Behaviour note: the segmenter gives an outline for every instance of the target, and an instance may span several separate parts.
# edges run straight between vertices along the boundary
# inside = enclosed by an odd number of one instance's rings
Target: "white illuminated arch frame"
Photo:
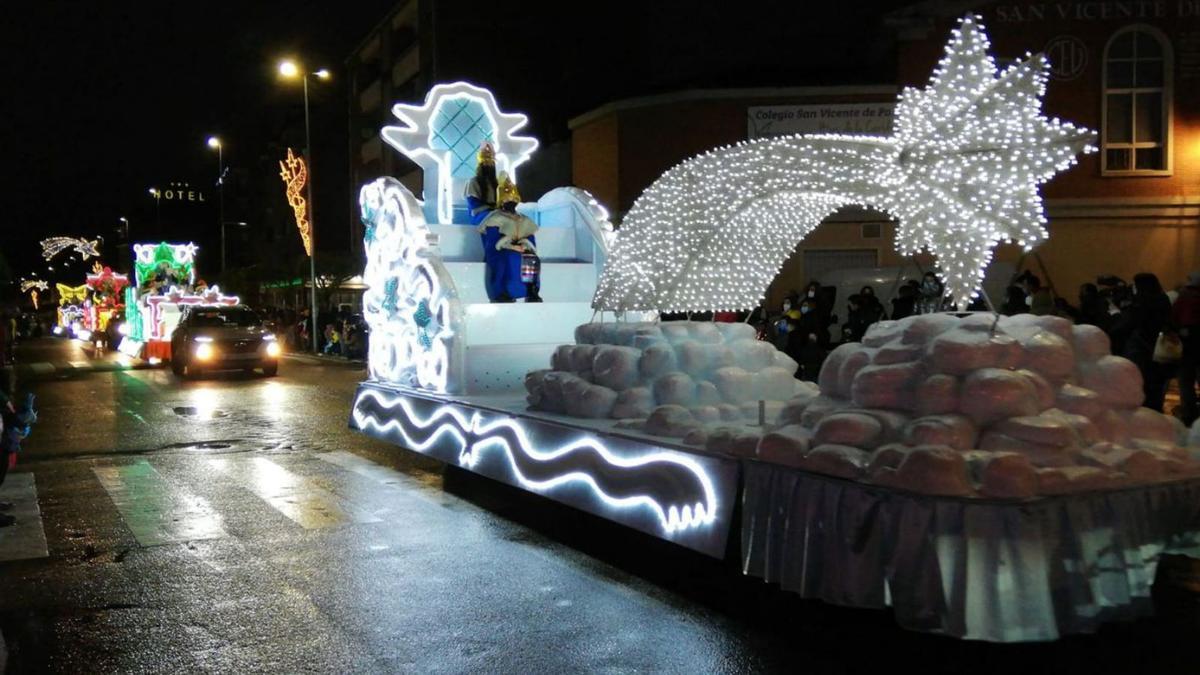
[[[383,140],[420,165],[426,177],[425,201],[433,203],[438,223],[452,222],[452,206],[454,202],[452,168],[453,154],[447,150],[436,150],[431,147],[432,125],[442,107],[447,101],[466,98],[479,103],[484,109],[494,133],[492,142],[495,150],[497,171],[507,171],[516,182],[516,168],[528,160],[539,145],[535,138],[516,134],[529,122],[526,115],[518,113],[505,113],[500,110],[492,93],[467,81],[436,85],[428,92],[423,105],[395,104],[392,112],[405,126],[385,126],[380,133]],[[431,178],[435,179],[431,195]]]
[[[989,41],[976,15],[960,20],[926,89],[905,88],[897,104],[895,133],[890,136],[844,135],[799,135],[750,141],[705,152],[670,169],[640,196],[622,223],[592,303],[596,310],[714,311],[756,308],[794,246],[835,210],[856,203],[885,211],[898,220],[896,247],[906,256],[925,249],[937,256],[948,295],[961,307],[975,297],[996,243],[1014,241],[1028,250],[1047,237],[1039,185],[1074,163],[1077,153],[1093,151],[1094,132],[1040,114],[1049,68],[1044,56],[1028,56],[1001,70],[989,54]]]

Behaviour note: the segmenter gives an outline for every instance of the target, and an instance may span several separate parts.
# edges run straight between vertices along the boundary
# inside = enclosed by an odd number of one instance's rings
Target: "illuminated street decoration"
[[[72,249],[81,256],[82,261],[94,257],[99,257],[98,240],[89,240],[82,238],[60,237],[52,237],[41,241],[44,260],[49,261],[67,249]]]
[[[381,178],[362,187],[359,200],[362,220],[366,226],[365,248],[367,260],[363,278],[368,287],[364,294],[364,317],[371,330],[369,361],[371,376],[379,380],[441,392],[447,391],[450,352],[452,348],[452,304],[445,290],[444,267],[438,266],[429,246],[429,231],[418,201],[394,178]]]
[[[31,300],[35,310],[40,309],[39,304],[39,293],[37,289],[30,289]]]
[[[83,303],[86,299],[88,288],[86,284],[75,287],[69,286],[65,284],[59,283],[56,286],[59,296],[59,304],[62,305]]]
[[[285,184],[288,203],[293,209],[296,222],[307,255],[312,256],[311,226],[309,221],[307,203],[303,194],[303,190],[307,181],[307,168],[304,158],[295,156],[292,149],[288,147],[286,160],[280,162],[281,176]]]
[[[26,280],[21,282],[20,289],[21,287],[21,292],[28,292],[32,290],[44,291],[48,290],[48,282],[41,280]]]
[[[476,154],[485,140],[494,146],[497,172],[505,171],[517,182],[516,168],[529,159],[538,146],[536,139],[515,133],[527,124],[528,118],[522,114],[501,112],[491,92],[466,82],[436,85],[428,92],[423,105],[395,104],[392,112],[405,126],[385,126],[381,132],[382,139],[422,167],[425,178],[424,202],[430,208],[425,217],[444,223],[452,222],[453,207],[457,199],[454,189],[455,181],[463,181],[474,175]]]
[[[581,486],[607,509],[618,512],[643,510],[653,514],[661,535],[673,535],[712,527],[718,515],[717,491],[712,478],[698,460],[686,454],[658,449],[627,455],[617,453],[587,432],[576,431],[577,438],[543,451],[532,441],[522,421],[502,415],[488,422],[480,412],[465,413],[452,405],[439,405],[432,413],[420,415],[406,396],[361,388],[351,413],[356,427],[381,433],[395,432],[409,449],[426,453],[436,449],[453,453],[461,467],[474,470],[491,454],[499,455],[516,485],[542,495]]]
[[[640,196],[622,224],[592,304],[602,310],[703,311],[753,309],[797,243],[833,211],[853,203],[884,210],[897,219],[897,249],[907,256],[924,249],[937,256],[948,294],[962,308],[975,296],[996,243],[1014,241],[1027,250],[1047,238],[1040,185],[1075,162],[1077,153],[1093,151],[1094,132],[1040,114],[1049,68],[1043,56],[1029,56],[1000,70],[988,52],[989,43],[977,16],[961,19],[926,89],[905,89],[896,108],[895,134],[888,136],[840,135],[787,136],[740,143],[698,155],[667,171]]]

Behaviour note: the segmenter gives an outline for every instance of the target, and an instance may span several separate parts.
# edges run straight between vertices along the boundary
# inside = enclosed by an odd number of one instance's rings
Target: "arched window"
[[[1104,71],[1102,154],[1102,170],[1105,175],[1166,174],[1170,172],[1171,53],[1169,44],[1158,30],[1147,26],[1130,26],[1117,32],[1106,45],[1103,65]]]

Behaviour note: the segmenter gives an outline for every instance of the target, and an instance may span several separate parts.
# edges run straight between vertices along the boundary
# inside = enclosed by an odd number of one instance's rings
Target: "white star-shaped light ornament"
[[[1014,241],[1028,249],[1047,237],[1039,185],[1073,164],[1078,153],[1093,151],[1094,132],[1040,114],[1049,67],[1043,56],[1028,56],[1001,70],[988,53],[989,42],[977,16],[962,18],[925,90],[907,88],[899,99],[893,136],[798,135],[745,142],[704,153],[670,169],[640,196],[622,224],[592,304],[599,310],[711,311],[755,308],[795,245],[833,211],[853,203],[887,212],[898,220],[897,247],[904,255],[926,250],[937,257],[948,296],[961,308],[976,296],[996,243]]]
[[[516,168],[529,159],[538,146],[537,139],[516,134],[529,122],[524,114],[501,112],[491,91],[466,82],[436,85],[428,92],[423,105],[395,104],[392,112],[405,126],[385,126],[380,133],[383,140],[419,165],[426,176],[424,200],[436,208],[426,216],[436,216],[438,222],[451,223],[454,199],[454,180],[463,178],[461,168],[465,162],[470,173],[474,172],[474,159],[483,141],[491,142],[494,147],[497,173],[505,171],[516,181]]]

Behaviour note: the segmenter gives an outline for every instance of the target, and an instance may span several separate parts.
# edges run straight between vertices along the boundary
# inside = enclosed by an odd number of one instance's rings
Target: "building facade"
[[[1200,4],[1192,0],[1133,0],[1125,1],[957,3],[924,3],[897,12],[890,18],[897,31],[899,83],[921,86],[941,55],[944,39],[964,10],[980,14],[992,40],[993,53],[1003,61],[1029,52],[1046,54],[1052,66],[1044,105],[1046,113],[1098,131],[1099,152],[1081,158],[1080,164],[1043,186],[1050,238],[1027,257],[1013,246],[1000,247],[996,259],[1018,263],[1051,281],[1057,294],[1074,301],[1079,285],[1110,273],[1128,280],[1137,272],[1154,272],[1168,289],[1182,283],[1200,264],[1197,234],[1200,218]]]

